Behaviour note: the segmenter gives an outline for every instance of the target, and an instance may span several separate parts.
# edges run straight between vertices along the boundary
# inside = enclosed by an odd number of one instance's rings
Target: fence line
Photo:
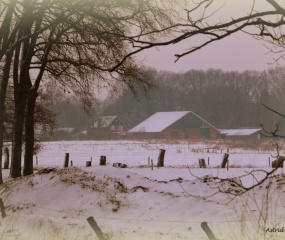
[[[128,221],[147,222],[151,222],[170,223],[178,223],[197,224],[201,224],[201,221],[192,221],[172,220],[166,220],[146,219],[129,218],[117,217],[110,217],[100,216],[96,216],[96,219],[115,220],[124,221]],[[43,207],[36,206],[32,206],[32,208],[34,208],[46,210],[64,214],[74,215],[78,217],[80,216],[86,218],[90,217],[90,215],[86,215],[79,213],[80,214],[70,212],[66,212],[61,210],[54,209]],[[209,221],[206,221],[210,224],[218,224],[226,222],[233,222],[231,223],[237,222],[241,222],[241,220],[222,220],[213,222]],[[243,222],[248,221],[260,220],[258,219],[260,218],[251,218],[247,220],[245,219],[242,220]],[[26,204],[24,203],[11,200],[6,200],[6,201],[19,204]],[[272,220],[279,219],[281,218],[268,218],[268,220]]]

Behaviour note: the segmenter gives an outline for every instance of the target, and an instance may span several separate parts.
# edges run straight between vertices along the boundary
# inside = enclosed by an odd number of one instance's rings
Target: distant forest
[[[278,122],[283,121],[282,117],[265,108],[263,104],[283,114],[285,113],[285,68],[276,68],[271,70],[262,72],[253,71],[235,72],[228,72],[213,69],[207,70],[193,70],[182,73],[176,73],[164,71],[157,71],[153,69],[148,69],[145,74],[153,80],[155,87],[146,93],[142,91],[135,96],[129,89],[121,89],[115,96],[113,95],[104,100],[100,105],[91,110],[91,115],[86,114],[80,105],[76,101],[70,102],[59,100],[53,105],[53,111],[57,114],[58,124],[62,127],[74,127],[83,129],[90,127],[92,123],[98,116],[107,115],[117,115],[131,128],[157,111],[192,111],[202,117],[213,125],[218,128],[259,127],[261,123],[269,130],[273,130]]]

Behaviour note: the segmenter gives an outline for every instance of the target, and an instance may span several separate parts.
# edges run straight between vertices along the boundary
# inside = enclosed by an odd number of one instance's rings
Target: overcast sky
[[[255,70],[262,71],[276,66],[276,64],[272,64],[274,59],[273,58],[278,56],[268,52],[268,49],[264,46],[264,42],[255,40],[251,37],[244,34],[239,34],[212,44],[199,51],[187,56],[181,58],[178,62],[174,63],[175,59],[174,54],[182,51],[187,45],[186,43],[176,46],[163,47],[158,50],[150,50],[140,54],[139,59],[142,59],[145,64],[159,70],[165,70],[179,72],[187,71],[193,69],[203,69],[216,68],[229,71],[234,70],[234,71]]]
[[[228,71],[235,70],[233,71],[256,70],[261,71],[276,67],[276,64],[272,64],[274,59],[272,59],[278,56],[273,54],[264,46],[265,43],[243,33],[237,33],[227,38],[209,45],[203,49],[188,56],[181,58],[178,62],[174,63],[175,59],[174,54],[183,52],[183,50],[190,47],[189,41],[172,46],[165,47],[154,50],[154,49],[144,52],[138,56],[139,60],[143,59],[145,64],[159,70],[165,70],[178,72],[187,71],[193,69],[203,69],[216,68]],[[244,12],[249,12],[252,6],[252,1],[246,0],[226,0],[226,6],[219,13],[219,19],[227,18],[224,14],[225,12],[227,16],[235,17],[239,16]],[[257,0],[258,4],[257,8],[262,9],[270,10],[273,8],[264,0]],[[221,4],[225,2],[224,0],[220,0]]]

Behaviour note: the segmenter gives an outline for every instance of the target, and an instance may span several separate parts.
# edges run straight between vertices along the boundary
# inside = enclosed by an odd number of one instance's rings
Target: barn
[[[212,125],[202,118],[193,112],[189,111],[177,111],[173,112],[157,112],[139,124],[128,131],[131,134],[137,137],[146,138],[153,138],[176,139],[204,138],[211,139],[216,139],[220,138],[220,131]]]
[[[231,139],[244,139],[259,140],[261,137],[261,133],[259,132],[263,129],[257,128],[240,128],[236,129],[220,129],[221,135],[222,138]]]
[[[127,129],[126,125],[122,122],[118,116],[102,116],[97,119],[90,130],[89,129],[88,134],[89,138],[96,139],[112,139],[116,138],[127,131]]]

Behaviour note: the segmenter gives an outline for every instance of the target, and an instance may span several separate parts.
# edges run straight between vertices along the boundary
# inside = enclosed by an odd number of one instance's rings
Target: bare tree
[[[217,2],[213,0],[191,1],[188,8],[175,5],[169,7],[169,1],[147,0],[94,1],[88,0],[70,2],[66,0],[50,1],[51,0],[15,1],[2,0],[0,4],[5,8],[1,13],[0,39],[1,43],[0,60],[4,59],[0,104],[1,115],[3,111],[2,105],[6,90],[5,85],[9,78],[12,65],[15,93],[15,122],[14,147],[11,170],[11,177],[17,177],[21,175],[21,159],[22,135],[25,123],[26,144],[24,174],[32,174],[32,150],[34,135],[33,119],[37,92],[43,79],[47,77],[55,77],[59,85],[74,93],[81,94],[83,102],[88,106],[92,95],[91,87],[94,83],[102,87],[109,86],[113,87],[119,83],[126,84],[134,93],[139,86],[147,90],[152,84],[145,78],[132,58],[134,54],[153,47],[174,44],[199,35],[207,37],[196,46],[190,46],[189,50],[176,55],[177,60],[204,47],[213,42],[220,40],[240,31],[245,31],[253,36],[267,40],[274,46],[283,47],[282,26],[284,22],[283,18],[285,10],[275,0],[265,0],[271,10],[259,12],[255,10],[255,1],[252,2],[252,11],[244,16],[226,21],[219,20],[213,23],[209,20],[217,11],[210,7]],[[37,69],[36,76],[31,76],[31,69]],[[187,9],[177,15],[174,14],[183,8]],[[251,31],[254,26],[255,30]]]
[[[10,73],[10,67],[13,66],[13,78],[15,102],[15,110],[14,145],[11,168],[11,177],[21,176],[22,134],[25,129],[25,144],[24,175],[32,174],[32,151],[34,143],[34,114],[38,92],[41,82],[47,77],[55,78],[58,84],[67,90],[81,96],[85,106],[89,106],[92,100],[92,88],[94,84],[101,87],[109,86],[114,87],[118,84],[125,84],[135,93],[137,88],[147,89],[153,85],[132,58],[133,39],[143,38],[153,40],[169,33],[174,26],[172,19],[165,10],[165,5],[155,1],[128,1],[130,0],[96,2],[88,0],[80,1],[65,1],[35,0],[31,1],[25,0],[21,2],[15,2],[16,7],[12,10],[11,31],[8,35],[10,41],[5,45],[12,55],[7,73]],[[8,51],[3,48],[3,56],[8,56]],[[3,1],[9,9],[9,2]],[[35,69],[34,76],[30,73]]]

